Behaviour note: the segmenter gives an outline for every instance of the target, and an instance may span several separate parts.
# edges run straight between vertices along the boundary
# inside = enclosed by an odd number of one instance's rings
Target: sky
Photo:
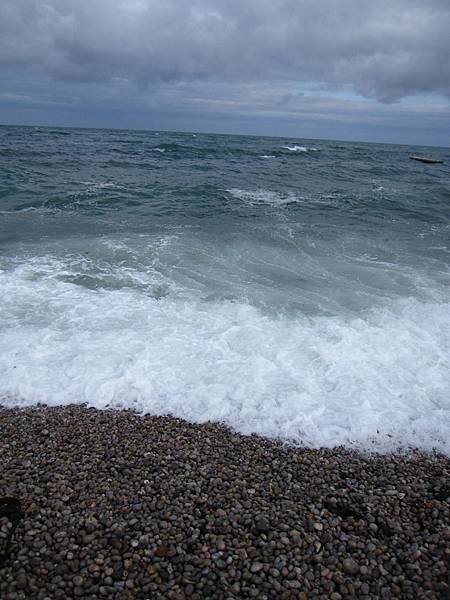
[[[216,132],[450,146],[450,0],[0,0],[0,124],[128,128]]]

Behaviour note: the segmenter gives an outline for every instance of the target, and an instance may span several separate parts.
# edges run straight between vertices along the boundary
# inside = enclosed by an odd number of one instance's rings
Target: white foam
[[[236,188],[225,190],[236,198],[243,201],[248,204],[253,205],[264,204],[274,206],[281,206],[285,204],[302,201],[303,199],[298,197],[293,192],[284,193],[261,189],[259,190],[244,190]]]
[[[283,149],[288,150],[292,152],[301,152],[299,153],[308,152],[317,152],[319,148],[313,147],[306,147],[295,144],[291,146],[287,145],[280,147]]]
[[[384,450],[403,444],[428,449],[436,447],[450,455],[450,305],[435,303],[421,303],[413,299],[395,300],[359,318],[332,317],[270,316],[243,302],[203,301],[194,295],[170,293],[158,300],[142,288],[92,289],[69,283],[67,278],[77,274],[69,261],[41,259],[0,272],[0,399],[5,406],[32,405],[39,402],[55,405],[83,403],[100,408],[133,408],[143,413],[175,415],[193,421],[219,420],[242,432],[253,432],[313,446],[352,444]],[[144,283],[152,284],[154,277],[150,271]]]
[[[108,189],[113,188],[122,189],[122,187],[112,182],[97,182],[85,181],[81,181],[80,183],[94,189]]]
[[[165,151],[165,149],[163,148],[156,147],[151,150],[155,152],[164,153]]]
[[[282,148],[288,150],[292,152],[307,152],[308,150],[307,148],[303,146],[294,145],[292,146],[282,146]]]

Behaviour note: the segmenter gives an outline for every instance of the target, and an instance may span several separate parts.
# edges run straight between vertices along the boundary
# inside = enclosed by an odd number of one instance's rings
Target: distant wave
[[[236,198],[252,205],[264,204],[272,206],[280,206],[300,201],[303,199],[298,197],[294,193],[290,192],[284,193],[261,189],[259,190],[244,190],[236,188],[225,190]]]
[[[314,152],[318,150],[317,148],[313,147],[308,148],[308,147],[296,145],[292,145],[294,146],[282,146],[282,149],[284,149],[288,150],[292,152]]]
[[[119,185],[112,182],[99,182],[85,181],[81,181],[80,184],[91,187],[91,188],[96,189],[107,189],[109,188],[122,189],[122,186]]]
[[[13,209],[7,210],[0,210],[0,214],[9,215],[20,213],[36,212],[37,213],[49,214],[54,213],[56,209],[46,206],[40,205],[42,206],[37,206],[31,205],[33,206],[23,206],[17,207]]]

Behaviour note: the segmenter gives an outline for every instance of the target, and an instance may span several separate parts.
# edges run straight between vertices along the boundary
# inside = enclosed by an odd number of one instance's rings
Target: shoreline
[[[445,537],[450,521],[450,459],[442,454],[416,451],[393,454],[364,453],[345,448],[321,449],[290,447],[270,439],[239,434],[215,423],[193,424],[171,417],[140,416],[128,411],[103,411],[72,404],[66,407],[0,408],[0,457],[0,497],[13,496],[20,500],[25,516],[16,529],[7,564],[0,567],[0,597],[5,599],[56,598],[280,598],[444,598],[449,590],[448,571],[449,539]]]

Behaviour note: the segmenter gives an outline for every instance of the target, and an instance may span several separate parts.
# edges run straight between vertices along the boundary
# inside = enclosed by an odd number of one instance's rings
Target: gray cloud
[[[285,91],[275,100],[280,107],[301,99],[300,86],[311,82],[322,82],[334,90],[345,89],[388,103],[418,93],[433,93],[450,97],[450,1],[441,0],[278,0],[2,0],[0,7],[0,66],[26,70],[29,77],[48,76],[54,80],[106,84],[120,90],[133,85],[146,90],[170,84],[174,86],[187,83],[250,82],[257,84],[278,81],[285,85],[296,81],[300,87],[286,95]]]

